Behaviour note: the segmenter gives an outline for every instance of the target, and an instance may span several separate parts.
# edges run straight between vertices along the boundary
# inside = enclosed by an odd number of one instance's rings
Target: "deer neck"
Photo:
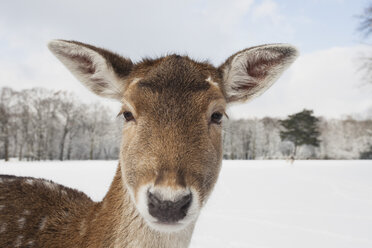
[[[102,202],[98,203],[90,213],[90,221],[87,228],[87,247],[98,247],[127,248],[134,247],[149,248],[188,247],[194,227],[194,223],[182,231],[173,233],[166,233],[160,232],[150,229],[138,212],[127,188],[123,185],[121,169],[119,164],[116,174],[108,192]]]

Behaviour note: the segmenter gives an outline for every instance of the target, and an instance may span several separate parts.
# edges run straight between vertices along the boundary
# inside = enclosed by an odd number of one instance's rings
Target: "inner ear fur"
[[[223,83],[226,96],[228,102],[240,101],[243,102],[251,99],[260,95],[269,88],[290,65],[294,62],[298,55],[297,49],[290,45],[286,44],[270,44],[249,48],[238,52],[230,57],[218,68],[223,77]]]
[[[129,75],[133,66],[132,61],[117,54],[101,48],[75,41],[58,40],[54,40],[48,43],[48,47],[55,56],[69,69],[71,73],[89,89],[98,95],[105,97],[112,98],[120,100],[123,88],[122,79]]]

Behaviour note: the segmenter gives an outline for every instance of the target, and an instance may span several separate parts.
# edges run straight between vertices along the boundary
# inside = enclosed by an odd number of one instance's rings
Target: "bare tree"
[[[372,33],[372,1],[366,9],[365,9],[363,14],[361,16],[360,14],[361,23],[360,21],[359,31],[363,34],[365,38],[368,38]]]
[[[75,103],[73,112],[72,113],[72,119],[69,132],[68,135],[68,144],[66,157],[68,161],[69,160],[71,159],[74,147],[74,142],[77,137],[79,134],[83,129],[82,121],[85,117],[84,109],[84,105],[78,104],[80,103]]]
[[[62,133],[59,148],[60,146],[59,159],[61,162],[64,158],[64,153],[65,143],[67,136],[71,131],[77,123],[76,124],[78,114],[79,114],[76,104],[76,100],[73,95],[66,92],[57,92],[56,94],[58,98],[59,105],[58,106],[58,118],[62,126]],[[71,135],[70,137],[70,141],[72,139]]]
[[[359,16],[360,20],[360,24],[358,28],[358,30],[362,35],[365,40],[366,40],[371,36],[372,32],[372,1],[365,9],[363,14]],[[372,52],[369,52],[369,53],[361,57],[361,60],[362,64],[361,68],[365,73],[365,78],[367,82],[372,83]]]
[[[109,118],[107,114],[108,110],[101,105],[97,103],[94,104],[86,107],[87,111],[86,110],[87,116],[82,120],[83,122],[84,131],[88,137],[89,141],[89,159],[92,160],[97,158],[100,154],[100,150],[98,146],[99,142],[99,138],[105,136],[109,132],[108,129],[109,125],[108,122]]]
[[[9,144],[11,132],[10,130],[12,126],[12,111],[11,109],[14,105],[14,99],[13,97],[14,93],[12,89],[8,88],[3,88],[0,93],[0,138],[3,143],[3,156],[5,160],[5,161],[9,161]]]

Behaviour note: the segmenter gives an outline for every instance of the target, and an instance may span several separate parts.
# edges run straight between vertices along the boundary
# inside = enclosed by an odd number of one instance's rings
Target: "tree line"
[[[0,91],[0,138],[3,148],[0,152],[0,158],[6,160],[10,157],[16,157],[20,160],[60,160],[107,159],[116,159],[118,155],[118,148],[120,140],[120,120],[114,120],[110,110],[99,104],[83,104],[73,94],[61,91],[54,91],[41,88],[36,88],[19,91],[16,91],[10,88],[2,88]]]
[[[38,88],[17,91],[10,88],[0,88],[0,159],[16,158],[20,160],[75,160],[98,159],[117,159],[120,145],[121,131],[124,122],[121,117],[116,118],[112,110],[100,104],[85,104],[81,102],[71,93]],[[313,116],[312,111],[304,110],[283,120],[268,117],[259,119],[225,120],[223,132],[224,159],[285,159],[294,156],[300,159],[345,159],[372,158],[372,120],[355,120],[351,118],[343,120],[330,120]]]
[[[287,159],[293,157],[300,159],[372,159],[372,120],[356,120],[350,117],[346,119],[328,119],[321,117],[314,117],[311,110],[305,110],[289,116],[283,120],[275,118],[266,117],[261,119],[251,119],[233,120],[225,122],[224,145],[224,159]]]

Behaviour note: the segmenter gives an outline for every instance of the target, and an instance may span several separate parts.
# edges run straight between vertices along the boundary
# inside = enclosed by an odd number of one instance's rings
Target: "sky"
[[[306,1],[284,0],[188,0],[126,1],[112,0],[100,1],[96,0],[84,1],[10,0],[0,2],[0,87],[8,86],[18,90],[27,88],[40,87],[74,92],[80,99],[87,102],[98,101],[104,102],[115,110],[121,108],[118,104],[96,97],[82,86],[47,49],[46,45],[49,40],[56,39],[76,40],[106,48],[137,61],[144,57],[157,57],[171,53],[177,53],[201,60],[207,59],[216,66],[222,63],[232,54],[247,47],[270,43],[289,43],[299,48],[300,56],[297,60],[270,89],[261,96],[245,104],[230,106],[228,113],[233,118],[251,118],[268,116],[281,118],[304,109],[313,109],[315,115],[330,118],[345,118],[350,115],[360,118],[368,114],[372,115],[372,85],[366,83],[360,70],[362,57],[372,53],[370,40],[365,40],[357,31],[359,21],[358,17],[371,0],[310,0]]]

